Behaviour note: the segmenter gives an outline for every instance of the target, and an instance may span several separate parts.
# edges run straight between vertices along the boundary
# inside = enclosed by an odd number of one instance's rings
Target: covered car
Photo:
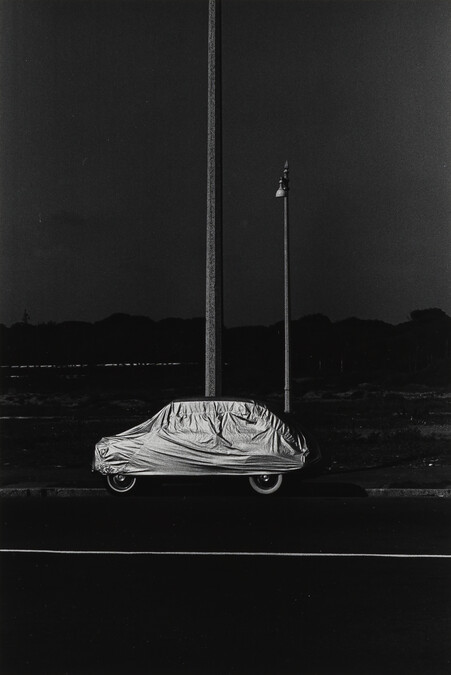
[[[108,487],[116,493],[127,493],[135,486],[137,476],[237,475],[248,476],[252,486],[258,493],[269,494],[276,491],[282,482],[282,474],[303,468],[308,460],[318,460],[318,453],[316,449],[313,457],[305,434],[295,425],[289,424],[273,412],[263,403],[248,399],[204,398],[193,400],[176,400],[167,405],[149,420],[117,435],[103,438],[96,444],[92,469],[106,476]]]

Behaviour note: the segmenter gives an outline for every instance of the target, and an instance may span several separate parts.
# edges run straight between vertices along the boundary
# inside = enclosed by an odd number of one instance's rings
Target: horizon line
[[[72,319],[66,319],[59,321],[52,320],[42,321],[35,323],[31,321],[27,311],[25,310],[23,319],[9,324],[0,322],[0,326],[7,328],[11,328],[15,326],[27,326],[34,327],[65,324],[69,323],[88,324],[93,325],[105,322],[114,318],[135,319],[142,319],[150,321],[154,323],[161,323],[167,321],[179,321],[183,322],[198,321],[206,321],[205,316],[196,316],[188,318],[169,316],[159,319],[154,319],[148,315],[140,314],[132,314],[125,312],[114,312],[101,319],[94,320]],[[392,326],[396,326],[413,321],[412,314],[417,313],[424,313],[431,312],[440,313],[447,318],[451,318],[445,311],[438,307],[427,307],[427,308],[411,310],[408,318],[398,323],[394,323],[378,318],[365,319],[352,315],[342,319],[332,320],[327,315],[320,312],[308,313],[291,319],[291,323],[307,319],[321,317],[328,320],[332,324],[342,323],[346,321],[355,320],[366,322],[377,322]],[[271,323],[240,324],[231,326],[223,325],[224,330],[232,330],[238,328],[269,328],[283,323],[283,318]]]

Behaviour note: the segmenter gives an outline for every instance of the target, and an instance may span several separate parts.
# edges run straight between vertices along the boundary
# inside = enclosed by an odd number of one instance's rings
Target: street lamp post
[[[285,355],[284,403],[284,409],[285,413],[291,413],[291,396],[290,385],[291,381],[290,366],[290,279],[289,256],[289,214],[288,203],[289,181],[289,168],[288,161],[286,161],[284,167],[283,173],[279,180],[279,187],[275,196],[278,198],[283,198],[284,210],[284,327],[285,343],[284,347]]]

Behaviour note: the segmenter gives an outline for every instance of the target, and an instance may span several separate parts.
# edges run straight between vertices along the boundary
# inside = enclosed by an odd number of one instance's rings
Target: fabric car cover
[[[253,401],[203,400],[175,401],[165,407],[148,421],[115,436],[105,437],[96,445],[93,468],[104,474],[115,473],[150,475],[221,474],[252,474],[264,472],[279,473],[301,468],[308,452],[305,438],[297,433],[293,435],[288,426],[264,405]]]

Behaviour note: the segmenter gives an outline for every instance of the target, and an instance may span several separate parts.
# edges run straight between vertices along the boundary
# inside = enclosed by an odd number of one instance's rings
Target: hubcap
[[[273,475],[260,475],[257,480],[260,484],[266,487],[271,484],[275,484],[277,481],[277,476]]]

